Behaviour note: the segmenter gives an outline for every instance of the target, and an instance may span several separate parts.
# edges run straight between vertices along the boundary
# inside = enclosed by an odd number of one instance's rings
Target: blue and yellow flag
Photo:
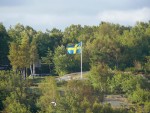
[[[67,45],[67,50],[68,54],[80,54],[81,52],[81,44],[82,42],[79,43],[74,45],[68,46]]]

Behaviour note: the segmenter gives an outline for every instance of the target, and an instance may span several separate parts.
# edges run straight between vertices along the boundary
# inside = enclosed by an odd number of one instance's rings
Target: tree
[[[18,71],[18,69],[23,76],[24,74],[25,79],[26,77],[26,68],[28,68],[30,64],[30,57],[29,48],[30,48],[29,44],[29,40],[28,35],[24,32],[23,31],[21,36],[22,36],[21,44],[16,42],[11,42],[10,47],[9,56],[8,56],[12,66],[13,66],[13,69]]]
[[[47,52],[48,48],[51,48],[51,40],[49,36],[50,35],[45,33],[39,32],[37,32],[37,34],[35,36],[37,46],[39,57],[39,58],[44,57],[45,57]]]
[[[146,71],[150,72],[150,56],[146,56],[146,59],[147,61],[144,66]]]
[[[93,110],[93,113],[100,113],[100,112],[103,107],[101,104],[95,101],[92,107],[93,108],[92,112]]]
[[[30,58],[30,67],[31,75],[34,75],[36,73],[35,70],[35,65],[38,61],[39,63],[39,56],[37,48],[36,40],[34,39],[33,39],[30,45],[30,52],[29,50]]]
[[[66,50],[64,46],[58,46],[55,51],[54,56],[54,60],[53,58],[54,62],[55,68],[56,73],[60,75],[64,75],[64,74],[68,73],[68,71],[69,63],[72,63],[68,61],[70,61],[70,59],[68,59],[66,52]]]
[[[7,57],[9,49],[9,44],[8,46],[9,38],[7,32],[5,28],[1,22],[0,24],[0,65],[9,65],[8,57]]]
[[[0,103],[1,107],[0,105],[0,110],[3,110],[5,112],[9,112],[7,113],[11,112],[16,113],[16,112],[18,113],[22,111],[23,113],[29,111],[28,107],[29,107],[28,99],[27,94],[28,84],[26,80],[22,80],[23,77],[19,75],[16,75],[14,72],[10,71],[1,71],[0,74]]]
[[[107,66],[103,64],[98,64],[94,66],[93,65],[90,71],[89,78],[90,82],[91,80],[92,85],[97,92],[106,92],[108,88],[107,84],[107,80],[110,76],[111,75],[108,70],[109,70],[108,66]]]
[[[121,55],[122,53],[121,58],[122,64],[124,68],[128,67],[132,67],[134,66],[134,62],[136,61],[143,62],[145,59],[145,54],[146,56],[150,53],[148,53],[149,49],[149,42],[150,42],[148,37],[150,37],[145,34],[145,31],[147,27],[146,28],[147,24],[146,26],[142,24],[138,24],[136,25],[129,30],[124,30],[123,34],[118,38],[118,39],[121,45]]]
[[[140,103],[145,102],[149,102],[150,100],[150,92],[146,90],[141,88],[139,84],[135,85],[137,86],[135,91],[130,95],[129,94],[129,99],[133,102]]]
[[[8,29],[8,34],[10,38],[11,43],[12,42],[21,43],[21,38],[22,40],[21,33],[22,32],[25,30],[24,26],[18,23],[18,25],[17,23],[14,27],[10,27],[9,31]]]
[[[46,113],[50,113],[53,112],[51,113],[55,112],[56,106],[57,108],[58,93],[56,89],[56,83],[54,78],[52,77],[46,77],[44,81],[39,85],[40,91],[41,89],[42,94],[37,102],[37,106],[39,107],[41,112],[44,113],[42,112]],[[55,106],[52,102],[55,102],[56,104]]]
[[[64,36],[63,41],[64,44],[73,43],[77,43],[79,40],[80,39],[78,39],[81,33],[82,29],[81,25],[72,25],[68,27],[67,27],[64,32]],[[81,38],[80,40],[81,41]]]
[[[136,76],[130,73],[122,73],[120,72],[115,74],[114,75],[112,78],[110,78],[108,82],[110,90],[112,93],[125,94],[130,98],[130,95],[132,98],[131,94],[132,96],[135,91],[136,91],[138,85],[142,90],[149,90],[148,81],[148,79],[141,77],[143,76],[137,75]],[[135,99],[137,98],[136,96]]]
[[[51,49],[54,54],[55,47],[56,48],[62,44],[63,34],[61,31],[61,30],[54,28],[50,31],[47,31],[47,35],[48,34],[51,41],[49,49],[50,48]]]
[[[144,112],[149,112],[150,110],[150,102],[145,102],[144,108]]]
[[[10,48],[8,57],[12,66],[13,70],[17,72],[19,68],[19,54],[18,56],[19,47],[17,43],[12,42],[12,44],[11,42],[9,48]]]
[[[111,109],[111,104],[110,103],[106,103],[105,105],[104,103],[103,109],[102,107],[101,113],[112,113],[113,111],[112,107]],[[121,111],[121,113],[122,113],[122,112]]]
[[[42,63],[49,65],[49,69],[50,73],[52,72],[51,68],[53,64],[53,55],[51,50],[50,49],[49,47],[47,53],[46,57],[42,57]]]
[[[85,96],[83,100],[81,103],[81,109],[82,109],[84,113],[86,113],[86,111],[90,108],[90,104],[88,100],[87,100]]]
[[[109,79],[108,83],[109,81],[108,85],[109,83],[110,92],[117,93],[119,94],[123,92],[121,86],[122,88],[122,83],[125,79],[125,78],[122,74],[118,73],[115,75],[110,79]]]
[[[82,112],[86,112],[90,106],[93,102],[93,101],[95,98],[93,95],[93,89],[92,89],[90,84],[89,81],[73,80],[72,80],[68,82],[63,96],[61,96],[58,102],[59,103],[58,105],[59,107],[57,108],[60,113],[62,112],[69,113]]]
[[[22,36],[21,45],[20,44],[18,54],[19,58],[18,56],[19,64],[19,68],[21,71],[21,72],[24,76],[26,79],[26,70],[30,65],[30,55],[29,50],[30,52],[29,38],[27,34],[25,33],[27,32],[22,32]]]
[[[9,80],[11,76],[11,74],[9,72],[5,71],[0,71],[0,110],[1,112],[4,108],[4,106],[3,101],[7,98],[5,97],[9,96],[11,88],[11,85]]]
[[[5,103],[5,107],[4,112],[9,113],[31,113],[27,107],[23,104],[22,104],[16,99],[15,98],[12,93],[11,96],[6,98]]]

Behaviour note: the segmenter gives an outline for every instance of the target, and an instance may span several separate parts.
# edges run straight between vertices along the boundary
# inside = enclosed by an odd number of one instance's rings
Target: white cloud
[[[18,7],[13,7],[15,8],[7,7],[1,7],[0,10],[0,22],[3,22],[4,26],[5,24],[7,28],[11,25],[16,25],[14,24],[20,23],[26,25],[28,25],[36,29],[36,30],[40,30],[40,29],[44,31],[47,29],[51,29],[51,28],[55,27],[62,30],[68,26],[70,26],[72,24],[90,25],[98,25],[98,22],[94,20],[98,18],[94,15],[81,14],[77,12],[72,11],[69,13],[56,13],[50,11],[49,13],[47,12],[39,12],[34,10],[37,8],[33,9],[29,8],[29,9],[25,7],[20,7],[20,6]]]
[[[109,22],[116,23],[124,25],[134,25],[137,21],[141,21],[146,22],[150,20],[150,8],[140,8],[142,9],[132,10],[124,10],[126,11],[117,10],[105,11],[98,14],[98,17],[100,21],[105,21]]]
[[[91,25],[97,25],[102,21],[106,21],[114,23],[117,23],[125,25],[133,25],[137,21],[145,21],[150,20],[150,7],[150,1],[148,0],[136,0],[136,5],[134,0],[111,0],[113,1],[107,0],[95,0],[91,1],[83,0],[75,0],[77,1],[71,0],[42,0],[44,1],[38,0],[27,0],[23,1],[17,0],[13,0],[13,2],[7,2],[11,0],[1,0],[0,3],[0,22],[3,22],[7,29],[10,25],[16,25],[14,24],[20,23],[24,25],[28,25],[32,27],[37,30],[41,30],[45,31],[45,29],[50,29],[54,27],[55,27],[62,30],[72,24]],[[145,7],[146,8],[141,8],[141,7]]]

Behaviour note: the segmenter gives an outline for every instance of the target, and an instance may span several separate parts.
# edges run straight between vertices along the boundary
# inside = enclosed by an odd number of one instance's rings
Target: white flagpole
[[[82,40],[81,42],[81,80],[82,78]]]

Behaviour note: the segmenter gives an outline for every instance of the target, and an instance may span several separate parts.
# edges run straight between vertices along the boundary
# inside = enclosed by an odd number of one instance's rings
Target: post
[[[81,42],[81,80],[82,78],[82,40]]]

